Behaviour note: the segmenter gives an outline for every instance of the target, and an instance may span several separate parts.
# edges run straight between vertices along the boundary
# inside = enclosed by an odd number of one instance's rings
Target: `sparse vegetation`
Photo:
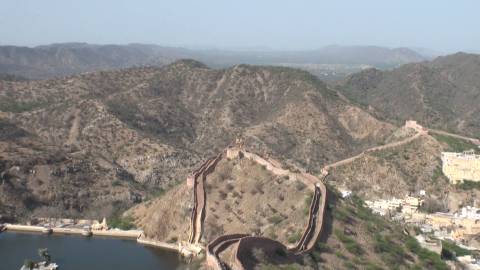
[[[335,230],[335,235],[339,241],[340,240],[343,243],[346,249],[351,253],[355,255],[361,255],[365,252],[364,251],[362,248],[352,237],[348,236],[338,229]]]
[[[443,212],[446,210],[446,209],[442,202],[437,199],[431,197],[427,197],[429,198],[426,198],[421,206],[420,205],[419,211],[428,213]]]
[[[478,153],[478,147],[474,144],[468,141],[457,138],[450,136],[433,133],[432,135],[437,141],[445,143],[449,146],[449,151],[456,152],[462,152],[468,150],[473,150]]]
[[[299,181],[297,181],[295,182],[296,188],[299,192],[300,191],[304,190],[306,187],[306,186],[303,182]]]
[[[178,237],[174,236],[170,238],[167,242],[168,243],[176,243],[178,241]]]
[[[391,268],[395,268],[395,266],[401,265],[406,263],[406,258],[408,261],[408,257],[405,252],[403,248],[398,244],[391,240],[389,236],[385,236],[378,233],[376,233],[374,239],[374,249],[376,253],[380,253],[386,265]]]
[[[114,215],[107,220],[108,225],[111,227],[120,229],[125,230],[129,230],[135,228],[135,226],[133,222],[133,218],[130,216],[122,217],[124,216],[118,215]]]
[[[457,245],[453,242],[448,240],[443,240],[442,243],[442,258],[448,260],[456,260],[456,257],[460,256],[471,255],[472,255],[472,251],[462,248]]]
[[[422,267],[425,269],[447,270],[449,268],[444,261],[442,261],[439,255],[426,249],[422,248],[414,237],[408,236],[405,243],[408,249],[412,252],[417,255],[420,261]]]
[[[295,243],[299,241],[302,236],[302,232],[298,231],[296,232],[295,232],[288,236],[288,239],[287,239],[289,243]]]
[[[433,172],[432,178],[432,182],[437,183],[438,179],[443,175],[442,168],[440,166],[436,166]]]
[[[304,214],[308,216],[310,210],[310,206],[313,199],[313,195],[315,195],[311,192],[309,192],[309,194],[305,197],[304,206]]]
[[[276,225],[277,224],[278,224],[283,221],[283,218],[282,217],[278,215],[275,215],[270,217],[269,216],[268,221],[271,223]]]
[[[466,190],[470,190],[475,189],[480,190],[480,182],[468,180],[463,180],[462,182],[457,184],[456,187],[460,189]]]
[[[44,102],[31,101],[27,102],[17,101],[7,98],[3,98],[1,99],[0,100],[0,111],[7,112],[20,113],[34,110],[35,109],[43,107],[48,105],[48,103]]]

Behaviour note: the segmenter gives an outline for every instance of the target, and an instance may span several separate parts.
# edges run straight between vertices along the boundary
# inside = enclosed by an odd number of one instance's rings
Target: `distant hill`
[[[460,53],[447,56],[439,57],[432,61],[405,65],[390,71],[382,71],[374,69],[369,69],[352,75],[342,82],[338,88],[342,92],[348,97],[365,106],[370,106],[371,111],[375,111],[381,116],[398,122],[402,122],[407,119],[415,119],[429,127],[443,129],[478,137],[480,133],[480,55]]]
[[[186,57],[182,49],[164,47],[153,45],[132,44],[128,45],[95,45],[83,43],[66,43],[64,44],[55,44],[44,46],[32,47],[0,46],[0,73],[5,73],[22,76],[34,79],[41,79],[76,74],[84,72],[91,72],[101,70],[107,70],[149,65],[163,65],[171,62],[177,59]]]
[[[7,81],[22,81],[29,80],[21,76],[8,74],[4,73],[0,73],[0,80]]]
[[[300,51],[239,51],[217,50],[191,50],[180,48],[141,44],[117,45],[96,45],[84,43],[64,43],[33,47],[0,46],[0,73],[5,73],[21,76],[32,79],[41,79],[64,76],[93,71],[118,69],[139,66],[161,66],[183,58],[189,58],[201,61],[212,67],[222,68],[239,64],[272,65],[292,66],[309,71],[321,78],[331,79],[341,77],[360,70],[369,65],[380,69],[394,67],[402,64],[426,60],[427,58],[407,48],[397,48],[393,49],[371,46],[329,46],[318,50]]]

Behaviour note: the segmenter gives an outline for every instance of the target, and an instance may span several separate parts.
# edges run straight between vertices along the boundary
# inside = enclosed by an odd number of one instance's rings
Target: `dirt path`
[[[80,131],[80,119],[81,121],[80,114],[80,110],[78,109],[76,109],[74,113],[74,118],[70,129],[68,138],[66,142],[64,143],[67,145],[76,145],[77,143],[77,139],[79,135]]]
[[[418,138],[427,134],[426,132],[418,132],[418,133],[411,137],[404,139],[400,141],[394,142],[380,146],[377,146],[370,148],[355,156],[347,158],[325,166],[322,170],[328,171],[329,169],[348,164],[362,157],[367,153],[376,152],[374,151],[379,151],[404,145],[409,143]]]
[[[460,135],[447,132],[439,130],[431,129],[427,130],[431,133],[433,133],[448,136],[469,141],[477,145],[480,145],[480,140],[478,139],[468,137]]]
[[[422,136],[426,136],[430,133],[438,134],[452,137],[469,141],[477,145],[480,145],[480,140],[478,139],[468,137],[439,130],[431,129],[423,129],[425,130],[418,131],[414,136],[395,142],[390,143],[385,145],[372,147],[355,156],[350,157],[333,163],[325,166],[322,171],[325,172],[322,174],[327,174],[329,169],[334,168],[348,164],[366,155],[365,154],[377,151],[380,151],[404,145],[409,143]]]

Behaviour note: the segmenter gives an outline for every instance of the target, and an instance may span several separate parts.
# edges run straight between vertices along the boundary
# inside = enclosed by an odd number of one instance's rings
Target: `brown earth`
[[[109,180],[103,184],[106,192],[113,187],[125,188],[136,195],[126,205],[148,198],[184,179],[199,161],[215,153],[238,137],[243,137],[255,152],[273,154],[288,163],[317,173],[325,163],[346,157],[386,139],[394,129],[392,125],[378,120],[363,110],[341,99],[323,83],[306,72],[287,68],[241,66],[220,70],[213,70],[198,62],[183,60],[162,68],[140,68],[85,74],[65,78],[40,81],[0,81],[0,109],[2,118],[32,136],[28,138],[48,147],[38,150],[44,156],[56,155],[55,148],[68,158],[75,158],[87,165],[80,177],[101,182],[94,172],[94,163],[108,171],[103,177]],[[79,215],[87,215],[90,210],[105,213],[123,203],[112,196],[101,203],[100,207],[91,207],[100,195],[90,194],[88,199],[73,197],[67,207]],[[28,212],[40,206],[63,209],[61,201],[65,200],[61,194],[44,204],[22,200],[4,201],[4,208]],[[4,173],[17,164],[23,172],[46,162],[32,161],[22,156],[14,162],[0,161]],[[85,191],[85,184],[66,184],[60,185],[78,195]],[[0,197],[18,196],[17,190],[7,189]],[[53,177],[52,186],[70,177],[60,174],[61,181]],[[2,142],[12,144],[14,137],[3,137]],[[35,187],[26,191],[27,195],[35,191]],[[21,146],[10,151],[23,151]],[[30,178],[21,177],[26,183]]]
[[[205,183],[206,189],[206,215],[201,243],[205,244],[224,234],[241,233],[263,235],[277,240],[287,245],[294,245],[302,233],[308,219],[309,198],[311,197],[311,191],[302,182],[273,175],[263,167],[248,159],[236,159],[232,160],[222,159],[216,167],[215,171],[209,175]],[[185,182],[153,201],[138,206],[129,211],[136,220],[137,224],[145,230],[146,235],[163,241],[178,239],[179,242],[188,240],[190,225],[190,215],[193,202],[192,187],[187,187],[187,183]]]

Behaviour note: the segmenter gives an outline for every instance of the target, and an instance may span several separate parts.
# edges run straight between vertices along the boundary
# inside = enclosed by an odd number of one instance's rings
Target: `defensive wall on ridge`
[[[227,269],[225,263],[220,260],[219,254],[230,246],[235,245],[234,250],[234,260],[235,269],[243,270],[250,269],[246,257],[247,251],[253,247],[258,248],[262,248],[268,252],[272,248],[285,250],[291,256],[295,256],[311,250],[314,246],[322,231],[327,193],[326,188],[322,181],[313,175],[306,173],[295,173],[282,168],[280,163],[275,160],[261,157],[238,147],[229,147],[214,158],[210,158],[196,170],[187,179],[187,184],[194,189],[194,205],[191,218],[191,225],[190,243],[197,244],[201,236],[202,226],[205,216],[205,203],[206,199],[203,184],[206,180],[206,176],[214,170],[216,165],[220,160],[224,156],[231,159],[238,158],[244,158],[249,159],[263,166],[274,175],[281,176],[287,176],[292,180],[297,180],[306,184],[310,189],[314,190],[314,195],[309,210],[309,219],[301,238],[294,247],[290,249],[281,243],[277,241],[263,237],[259,237],[242,234],[233,234],[221,236],[209,243],[206,248],[206,265],[212,269],[220,270]]]

